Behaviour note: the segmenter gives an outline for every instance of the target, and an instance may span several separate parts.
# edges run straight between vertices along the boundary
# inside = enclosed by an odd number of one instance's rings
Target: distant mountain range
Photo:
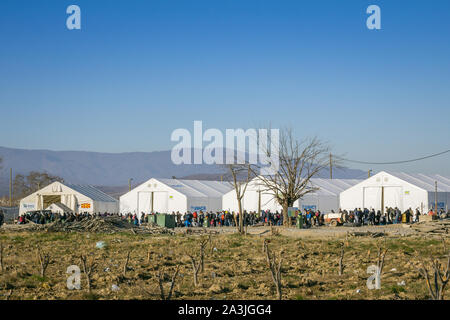
[[[129,178],[133,178],[132,185],[136,185],[153,177],[160,178],[170,178],[174,176],[177,178],[190,179],[219,180],[222,175],[227,173],[225,168],[219,165],[208,165],[204,164],[198,165],[174,165],[171,160],[171,151],[138,152],[120,153],[102,153],[94,152],[72,151],[29,150],[0,147],[0,156],[3,160],[3,168],[0,172],[0,196],[8,194],[9,168],[13,168],[13,175],[20,173],[25,175],[31,171],[44,171],[62,177],[67,182],[77,184],[87,184],[99,186],[106,192],[116,196],[127,191]],[[332,170],[334,178],[362,178],[366,175],[364,171],[346,168]],[[325,178],[329,176],[329,172],[325,170],[319,175]]]

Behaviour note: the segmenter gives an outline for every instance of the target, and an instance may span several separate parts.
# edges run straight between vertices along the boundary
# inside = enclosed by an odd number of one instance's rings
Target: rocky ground
[[[445,250],[444,245],[448,240],[447,225],[443,227],[434,222],[421,228],[428,231],[416,231],[420,226],[393,225],[386,227],[325,227],[305,230],[263,227],[248,228],[247,236],[236,234],[234,228],[212,229],[192,229],[188,234],[184,228],[176,229],[174,234],[161,232],[155,233],[116,232],[112,233],[86,232],[55,232],[47,230],[19,230],[5,226],[0,229],[0,241],[2,248],[3,269],[0,273],[0,299],[160,299],[159,275],[167,296],[171,279],[178,265],[179,272],[175,282],[173,299],[276,299],[277,295],[263,250],[264,238],[268,241],[269,250],[282,257],[282,299],[430,299],[424,278],[418,271],[423,260],[431,273],[430,257],[446,262],[449,244]],[[75,264],[83,270],[79,255],[86,255],[88,264],[95,263],[92,273],[92,291],[88,291],[85,273],[81,272],[81,290],[67,290],[68,267]],[[378,248],[387,249],[380,290],[369,290],[366,285],[368,277],[367,268],[377,262]],[[199,283],[196,287],[193,282],[193,267],[189,254],[199,261],[201,241],[205,241],[204,270],[199,275]],[[40,266],[37,254],[38,246],[42,254],[49,253],[50,263],[43,277],[40,273]],[[342,243],[344,244],[343,275],[338,274]],[[130,256],[125,273],[124,268],[128,251]]]

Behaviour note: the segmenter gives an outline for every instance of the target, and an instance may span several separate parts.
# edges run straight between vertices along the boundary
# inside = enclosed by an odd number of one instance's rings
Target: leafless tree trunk
[[[236,225],[237,223],[238,232],[242,234],[245,232],[244,227],[244,214],[242,206],[242,200],[244,196],[249,182],[254,176],[254,171],[251,164],[228,164],[227,167],[229,171],[231,178],[230,184],[231,184],[235,191],[239,214],[239,220],[238,222],[234,216]],[[242,174],[246,173],[246,180],[240,180]]]
[[[309,193],[316,191],[318,188],[311,185],[310,179],[315,176],[323,169],[327,168],[329,164],[329,147],[316,137],[299,141],[294,137],[292,129],[287,128],[281,131],[280,136],[278,156],[271,151],[265,150],[266,155],[270,158],[275,156],[279,158],[279,170],[274,173],[266,175],[257,175],[260,184],[264,191],[271,193],[283,209],[283,222],[284,226],[290,226],[290,221],[288,214],[288,208],[293,206],[294,202],[298,199]]]
[[[197,286],[199,282],[198,281],[198,275],[200,268],[201,265],[199,261],[198,263],[192,255],[188,255],[191,260],[193,269],[193,272],[194,286]]]
[[[419,269],[419,271],[426,281],[427,287],[431,297],[434,300],[443,300],[446,286],[448,284],[449,280],[450,253],[450,251],[447,257],[447,264],[441,269],[441,264],[438,259],[431,259],[431,263],[433,274],[434,284],[431,283],[427,267],[426,267],[424,262],[422,260],[422,268]]]
[[[204,239],[200,244],[200,268],[199,272],[202,273],[203,273],[204,269],[204,262],[205,248],[208,242],[208,239]]]
[[[268,243],[268,240],[266,239],[264,239],[262,249],[262,253],[265,254],[266,252],[267,247]]]
[[[45,273],[50,262],[50,256],[48,253],[42,252],[40,248],[38,247],[37,251],[37,255],[40,266],[40,275],[43,279],[45,277]]]
[[[160,268],[159,271],[158,275],[158,279],[160,291],[160,296],[162,300],[170,300],[173,294],[173,292],[177,276],[178,276],[180,265],[177,265],[174,273],[172,276],[170,288],[169,287],[169,292],[167,296],[165,295],[164,288],[163,284],[165,275],[164,270],[164,268]]]
[[[384,265],[385,257],[388,251],[388,248],[382,249],[381,246],[378,246],[377,249],[378,249],[377,260],[377,266],[379,271],[380,277],[382,274]]]
[[[92,261],[90,264],[87,260],[87,256],[85,255],[81,255],[80,258],[83,268],[83,270],[86,276],[87,280],[87,287],[89,292],[91,292],[91,279],[92,273],[95,267],[96,267],[96,263]]]
[[[211,254],[214,252],[214,247],[211,233],[209,233],[208,238],[208,242],[210,246]]]
[[[279,301],[280,300],[282,299],[282,292],[281,273],[282,261],[281,254],[281,252],[279,257],[278,258],[278,264],[276,259],[275,254],[271,253],[271,252],[266,241],[264,241],[264,250],[266,254],[266,258],[270,271],[271,271],[272,279],[275,285]]]
[[[3,243],[0,243],[0,272],[3,272],[4,271],[3,256],[3,249],[4,251]]]
[[[123,270],[123,277],[125,278],[127,270],[128,270],[128,264],[130,259],[130,255],[131,251],[129,251],[128,250],[127,255],[124,265]]]
[[[339,276],[342,276],[345,268],[345,265],[343,264],[344,254],[345,242],[342,242],[341,247],[341,251],[339,261]]]

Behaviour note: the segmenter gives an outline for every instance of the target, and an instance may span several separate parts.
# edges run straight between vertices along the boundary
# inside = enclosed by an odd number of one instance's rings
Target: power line
[[[333,156],[343,161],[362,164],[381,165],[397,164],[413,162],[422,160],[438,156],[450,152],[450,149],[445,151],[430,155],[418,158],[407,160],[388,162],[370,162],[355,160],[348,159],[337,156]]]

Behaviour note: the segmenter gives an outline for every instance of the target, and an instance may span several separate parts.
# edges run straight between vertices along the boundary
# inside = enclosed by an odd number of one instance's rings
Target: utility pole
[[[329,159],[330,173],[330,179],[332,179],[332,154],[330,153],[329,157],[330,161]]]
[[[12,168],[10,168],[10,177],[9,192],[9,199],[10,207],[12,207]]]
[[[437,189],[438,191],[437,185],[437,181],[435,181],[435,211],[434,209],[436,216],[437,214],[437,200],[438,202],[437,197]]]
[[[131,182],[133,179],[134,178],[130,178],[128,182],[129,182],[129,191],[131,191]]]

